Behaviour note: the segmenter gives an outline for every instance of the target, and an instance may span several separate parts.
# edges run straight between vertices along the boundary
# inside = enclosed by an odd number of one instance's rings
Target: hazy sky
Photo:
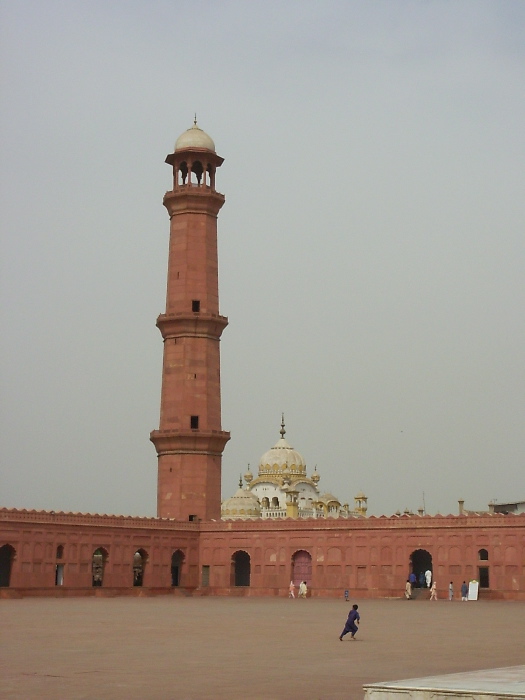
[[[425,505],[428,512],[457,513],[457,499],[465,498],[467,508],[485,508],[489,500],[524,499],[525,411],[525,5],[524,1],[260,1],[94,0],[87,2],[2,0],[1,11],[2,114],[1,119],[2,321],[1,506],[154,516],[156,508],[156,454],[148,433],[159,424],[162,340],[154,319],[164,311],[169,223],[161,198],[172,182],[165,160],[177,137],[192,124],[194,112],[226,161],[218,172],[217,187],[227,198],[219,217],[220,311],[230,319],[221,341],[223,428],[232,432],[223,456],[223,496],[235,492],[239,475],[278,440],[281,412],[285,413],[287,439],[321,475],[320,487],[349,502],[360,489],[369,496],[369,512],[377,515]]]

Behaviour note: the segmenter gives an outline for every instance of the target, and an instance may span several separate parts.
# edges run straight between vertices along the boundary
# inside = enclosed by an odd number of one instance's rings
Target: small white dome
[[[215,153],[215,144],[209,135],[197,126],[196,120],[192,127],[184,132],[177,140],[175,144],[175,151],[191,148],[207,149]]]
[[[338,499],[332,494],[328,492],[325,492],[327,493],[323,493],[319,498],[319,502],[320,501],[326,504],[332,503],[336,503],[340,505],[339,499]]]
[[[221,506],[221,515],[222,519],[256,519],[261,517],[261,507],[258,499],[256,495],[250,491],[240,487],[235,494],[230,498],[225,500]]]

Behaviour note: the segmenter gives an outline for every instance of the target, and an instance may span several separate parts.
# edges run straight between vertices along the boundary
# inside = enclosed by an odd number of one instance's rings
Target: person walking
[[[358,605],[353,603],[352,609],[349,614],[346,621],[344,628],[339,637],[339,641],[343,641],[343,637],[349,632],[351,632],[351,639],[355,641],[355,635],[358,630],[358,626],[360,622],[360,616],[358,612]]]
[[[437,584],[435,580],[432,583],[430,591],[431,591],[430,600],[437,600]]]
[[[449,601],[452,601],[454,596],[454,590],[453,583],[452,580],[449,584],[448,591],[448,595]]]
[[[295,599],[295,586],[293,582],[294,581],[291,581],[289,587],[289,598]]]
[[[468,601],[468,586],[465,580],[462,584],[461,587],[461,600],[464,601]]]
[[[427,569],[425,573],[426,587],[430,589],[431,587],[432,575],[432,571],[431,573],[430,569]]]
[[[298,598],[302,598],[306,599],[307,593],[307,585],[306,581],[302,581],[299,586],[299,589]]]
[[[407,579],[405,589],[405,598],[407,599],[411,599],[412,589],[412,587],[409,579]]]

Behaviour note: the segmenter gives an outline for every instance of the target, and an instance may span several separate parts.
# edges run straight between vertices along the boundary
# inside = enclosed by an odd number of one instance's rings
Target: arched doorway
[[[147,561],[147,554],[143,549],[139,549],[139,550],[135,552],[133,559],[133,586],[138,587],[142,587],[144,582],[144,578],[146,565]]]
[[[184,560],[184,553],[180,550],[176,550],[173,554],[171,560],[171,584],[174,588],[180,586],[181,579],[182,567]]]
[[[310,586],[312,577],[312,559],[310,553],[304,550],[300,550],[295,552],[292,558],[292,570],[291,579],[297,587],[302,581],[306,581],[307,585]]]
[[[432,556],[428,551],[421,549],[413,551],[410,557],[410,568],[409,573],[414,573],[416,580],[416,586],[422,588],[426,587],[425,573],[428,569],[432,574]]]
[[[103,583],[105,566],[107,562],[108,552],[103,548],[97,548],[94,552],[92,558],[92,587],[101,587]]]
[[[11,545],[7,544],[0,548],[0,587],[9,587],[12,565],[16,552],[14,548]]]
[[[64,564],[59,560],[62,560],[64,555],[64,545],[58,545],[56,551],[56,558],[57,562],[55,565],[55,585],[60,586],[64,585]]]
[[[478,557],[480,562],[484,562],[483,565],[478,566],[478,570],[479,588],[489,588],[489,565],[488,567],[489,555],[488,550],[483,548],[478,551]]]
[[[238,551],[233,554],[232,561],[232,571],[233,585],[240,587],[250,587],[251,564],[250,557],[248,553],[244,551]]]

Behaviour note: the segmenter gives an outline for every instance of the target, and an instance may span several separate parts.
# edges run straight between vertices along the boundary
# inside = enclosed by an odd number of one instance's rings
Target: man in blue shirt
[[[358,612],[358,605],[354,604],[349,614],[343,630],[339,638],[340,641],[343,641],[343,637],[349,632],[351,632],[351,639],[355,641],[355,635],[358,630],[358,626],[360,621],[360,616]]]

